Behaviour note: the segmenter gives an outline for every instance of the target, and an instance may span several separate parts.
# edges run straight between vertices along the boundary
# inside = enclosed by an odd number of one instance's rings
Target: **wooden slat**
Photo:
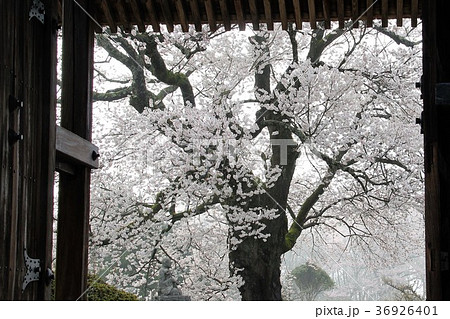
[[[172,10],[170,6],[170,2],[166,0],[159,0],[159,2],[161,6],[164,18],[165,23],[169,32],[173,32],[174,31],[174,27],[172,14]]]
[[[315,0],[308,0],[309,18],[310,24],[313,29],[317,28],[316,21],[316,15],[315,4]]]
[[[193,21],[196,31],[199,32],[202,30],[201,17],[198,2],[197,0],[190,0],[190,5]]]
[[[253,29],[255,30],[259,30],[259,23],[258,10],[256,2],[256,0],[249,0],[249,4],[250,12],[252,20]]]
[[[264,8],[265,16],[267,27],[268,30],[272,30],[274,29],[274,25],[273,21],[271,4],[270,0],[264,0]]]
[[[397,26],[402,26],[403,22],[403,0],[397,0]]]
[[[367,6],[368,10],[366,14],[366,24],[368,27],[372,27],[373,25],[373,0],[367,0]]]
[[[187,32],[189,29],[189,28],[185,11],[183,3],[185,1],[181,0],[176,0],[176,6],[177,12],[183,32]]]
[[[118,12],[120,22],[124,31],[128,33],[131,32],[131,26],[129,20],[129,19],[126,14],[125,9],[122,2],[124,0],[118,0],[116,3],[116,7],[117,7],[116,11]]]
[[[287,14],[285,0],[279,0],[279,4],[280,18],[283,30],[287,30],[288,26],[287,18]]]
[[[227,0],[220,0],[220,6],[222,18],[225,30],[229,31],[230,29],[231,31],[231,23],[229,14],[229,10],[227,2]]]
[[[109,5],[109,1],[105,0],[102,0],[101,3],[101,7],[110,28],[110,31],[113,33],[117,33],[117,26],[112,16],[111,10]]]
[[[242,6],[241,0],[234,0],[236,14],[239,27],[240,30],[243,31],[245,30],[245,25],[244,14]]]
[[[252,21],[253,29],[255,30],[259,30],[259,17],[258,6],[256,0],[249,0],[249,5],[250,13]]]
[[[418,12],[418,0],[412,0],[411,5],[411,23],[412,27],[416,27],[417,26]]]
[[[302,29],[302,21],[301,12],[300,1],[298,0],[293,0],[294,10],[295,21],[296,25],[296,29]]]
[[[97,155],[99,152],[98,147],[74,133],[62,127],[57,126],[56,131],[56,146],[57,156],[64,160],[84,165],[91,168],[99,168],[99,163],[98,159],[93,159],[92,155],[94,151]]]
[[[339,24],[339,28],[343,29],[345,26],[345,21],[344,4],[344,0],[338,0],[337,7],[337,12]]]
[[[326,29],[330,29],[331,25],[330,10],[330,0],[323,0],[323,10],[325,26]]]
[[[142,14],[142,10],[140,9],[136,0],[130,0],[130,4],[138,27],[139,32],[145,32],[145,26],[143,22]]]
[[[358,22],[355,22],[358,20],[359,14],[359,7],[358,0],[352,0],[352,16],[353,26],[358,26]]]
[[[213,5],[212,0],[205,0],[205,4],[208,21],[209,26],[211,31],[213,32],[216,31],[217,27],[215,14]]]
[[[160,32],[160,30],[159,19],[158,19],[156,14],[154,0],[146,0],[146,7],[150,17],[151,22],[153,29],[154,32]]]
[[[381,9],[382,17],[382,27],[387,27],[388,25],[388,7],[389,3],[388,0],[382,0],[382,11]]]

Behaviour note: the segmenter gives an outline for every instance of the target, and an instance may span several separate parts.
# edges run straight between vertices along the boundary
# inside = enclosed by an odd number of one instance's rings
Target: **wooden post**
[[[450,105],[437,105],[435,95],[436,84],[450,82],[450,54],[447,47],[450,36],[446,26],[447,22],[445,15],[450,8],[449,0],[423,1],[423,73],[422,88],[424,103],[423,125],[425,150],[425,206],[426,240],[426,258],[427,300],[450,300],[449,253],[450,249],[450,172],[449,168],[450,162],[450,144],[448,138],[450,134]]]
[[[60,173],[58,219],[56,282],[56,300],[76,300],[81,298],[87,287],[88,243],[89,210],[90,202],[90,168],[82,165],[74,165],[74,174]],[[87,140],[91,141],[93,58],[94,32],[91,20],[84,11],[80,9],[74,1],[63,1],[63,34],[62,95],[61,126]],[[91,12],[92,1],[84,0],[77,1],[86,11]]]
[[[46,277],[46,270],[52,267],[53,203],[53,186],[55,163],[56,72],[57,12],[57,0],[41,0],[46,12],[42,20],[28,17],[33,4],[33,0],[15,1],[0,0],[0,11],[2,15],[0,33],[0,43],[4,44],[1,49],[0,60],[0,147],[1,161],[0,184],[0,300],[50,300],[50,287]],[[24,249],[31,258],[40,260],[40,280],[31,282],[23,289],[24,278],[27,272],[24,256]],[[13,140],[9,138],[11,131],[20,138]]]

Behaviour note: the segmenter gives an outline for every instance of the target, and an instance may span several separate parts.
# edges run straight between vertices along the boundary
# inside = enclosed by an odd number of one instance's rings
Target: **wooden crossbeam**
[[[57,158],[61,159],[68,162],[73,163],[80,164],[95,169],[99,167],[99,162],[98,157],[99,151],[98,147],[74,133],[62,127],[58,126],[56,128],[56,152]]]

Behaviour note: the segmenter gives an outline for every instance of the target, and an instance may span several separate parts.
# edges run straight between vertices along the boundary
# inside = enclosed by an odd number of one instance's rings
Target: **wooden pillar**
[[[52,267],[53,203],[53,184],[55,164],[56,51],[57,35],[57,0],[41,0],[46,13],[39,18],[34,17],[30,18],[29,14],[34,4],[32,0],[16,1],[0,0],[0,10],[2,17],[0,24],[0,91],[0,149],[1,159],[0,182],[0,300],[49,300],[51,293],[46,271]],[[39,278],[25,286],[23,284],[28,271],[24,256],[25,249],[29,257],[40,261],[40,271],[35,272],[39,267],[32,269],[35,274],[39,273]],[[15,140],[9,137],[16,136]]]
[[[89,210],[90,202],[90,168],[74,164],[72,174],[60,172],[59,191],[56,278],[56,300],[77,300],[82,296],[87,287],[88,243]],[[61,126],[66,129],[89,141],[91,140],[92,111],[93,48],[94,33],[90,18],[78,6],[74,1],[66,0],[63,4],[63,46],[62,69],[62,93]],[[89,11],[93,1],[83,0],[76,1],[84,8]]]
[[[423,2],[423,73],[422,88],[424,103],[423,123],[425,150],[425,193],[426,257],[427,300],[450,300],[449,252],[450,244],[450,140],[450,105],[437,105],[435,95],[436,83],[450,83],[450,55],[447,46],[450,40],[450,34],[448,30],[446,14],[450,9],[450,1],[442,0]]]

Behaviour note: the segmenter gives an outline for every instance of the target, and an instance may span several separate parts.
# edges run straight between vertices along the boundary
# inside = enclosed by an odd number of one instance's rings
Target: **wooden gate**
[[[53,185],[54,179],[55,155],[56,51],[57,30],[56,1],[52,0],[35,1],[31,0],[0,0],[0,44],[4,47],[0,51],[0,154],[1,158],[0,191],[0,300],[42,300],[50,298],[50,287],[48,283],[47,269],[51,269],[52,261]],[[24,278],[33,279],[38,275],[40,279],[24,286]],[[34,262],[26,263],[25,252],[30,258],[39,260],[40,264]]]

